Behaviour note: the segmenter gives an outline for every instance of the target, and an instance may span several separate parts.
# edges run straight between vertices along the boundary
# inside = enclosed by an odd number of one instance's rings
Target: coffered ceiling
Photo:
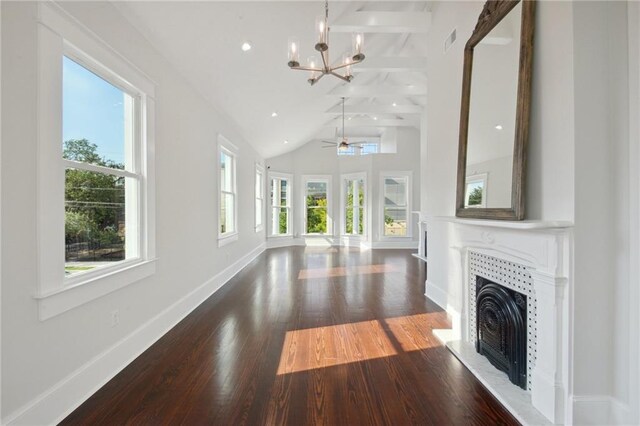
[[[324,13],[324,3],[320,1],[227,1],[189,2],[143,1],[114,3],[121,12],[177,69],[204,97],[219,107],[236,122],[246,140],[263,156],[267,158],[292,150],[312,140],[335,137],[341,125],[341,97],[346,97],[347,136],[366,136],[379,135],[390,127],[419,126],[419,117],[426,100],[426,71],[425,39],[430,23],[429,3],[425,2],[345,1],[330,2],[330,32],[329,41],[331,62],[339,60],[343,53],[350,50],[352,31],[365,32],[365,62],[353,67],[355,78],[350,84],[328,76],[312,87],[306,81],[308,77],[305,72],[290,70],[287,66],[287,41],[290,36],[299,37],[302,62],[315,53],[314,18]],[[241,47],[246,41],[252,48],[245,52]]]

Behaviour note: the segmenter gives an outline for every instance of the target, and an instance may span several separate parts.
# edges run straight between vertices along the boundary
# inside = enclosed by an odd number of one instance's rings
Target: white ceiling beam
[[[329,27],[331,32],[335,32],[348,33],[353,32],[376,33],[426,33],[430,27],[431,19],[431,13],[426,11],[398,12],[384,11],[359,11],[346,14],[336,19]]]
[[[391,97],[395,98],[402,97],[425,96],[427,93],[427,87],[424,85],[390,85],[386,84],[370,85],[363,85],[359,86],[351,84],[345,84],[334,89],[328,93],[331,96],[335,96],[351,98],[358,98]]]
[[[415,56],[413,57],[366,57],[363,62],[353,66],[351,71],[355,73],[368,72],[425,72],[427,65],[427,57]]]
[[[399,105],[395,106],[389,105],[380,105],[365,104],[361,105],[348,105],[344,107],[345,115],[362,114],[372,115],[385,114],[395,114],[399,115],[410,114],[421,114],[423,110],[421,106],[417,105]],[[342,114],[342,105],[338,105],[325,111],[330,114]]]
[[[345,128],[364,127],[419,127],[419,120],[386,119],[380,119],[376,120],[364,118],[357,118],[359,119],[345,120]],[[342,125],[341,120],[334,120],[326,124],[325,127],[341,127]]]

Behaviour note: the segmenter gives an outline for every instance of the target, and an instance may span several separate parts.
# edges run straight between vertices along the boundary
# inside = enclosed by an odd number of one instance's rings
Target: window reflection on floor
[[[279,375],[386,357],[393,356],[400,353],[425,349],[438,346],[433,337],[426,334],[428,313],[380,320],[375,320],[290,331],[286,333],[277,373]]]
[[[391,264],[379,264],[375,265],[362,265],[343,267],[324,268],[312,269],[303,269],[299,271],[298,279],[309,279],[335,277],[343,277],[355,275],[382,274],[392,272],[399,272],[400,270],[397,265]]]

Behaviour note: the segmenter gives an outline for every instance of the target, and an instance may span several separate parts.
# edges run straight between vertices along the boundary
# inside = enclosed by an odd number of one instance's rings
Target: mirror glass
[[[512,178],[514,146],[516,127],[517,97],[519,68],[522,1],[516,6],[474,47],[469,113],[469,119],[465,181],[464,207],[472,208],[512,208]]]

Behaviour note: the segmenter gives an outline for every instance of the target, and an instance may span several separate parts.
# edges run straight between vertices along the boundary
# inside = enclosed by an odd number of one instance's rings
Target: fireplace
[[[476,349],[479,354],[483,355],[498,369],[506,373],[510,381],[523,389],[527,389],[527,296],[501,285],[481,276],[476,276]]]

